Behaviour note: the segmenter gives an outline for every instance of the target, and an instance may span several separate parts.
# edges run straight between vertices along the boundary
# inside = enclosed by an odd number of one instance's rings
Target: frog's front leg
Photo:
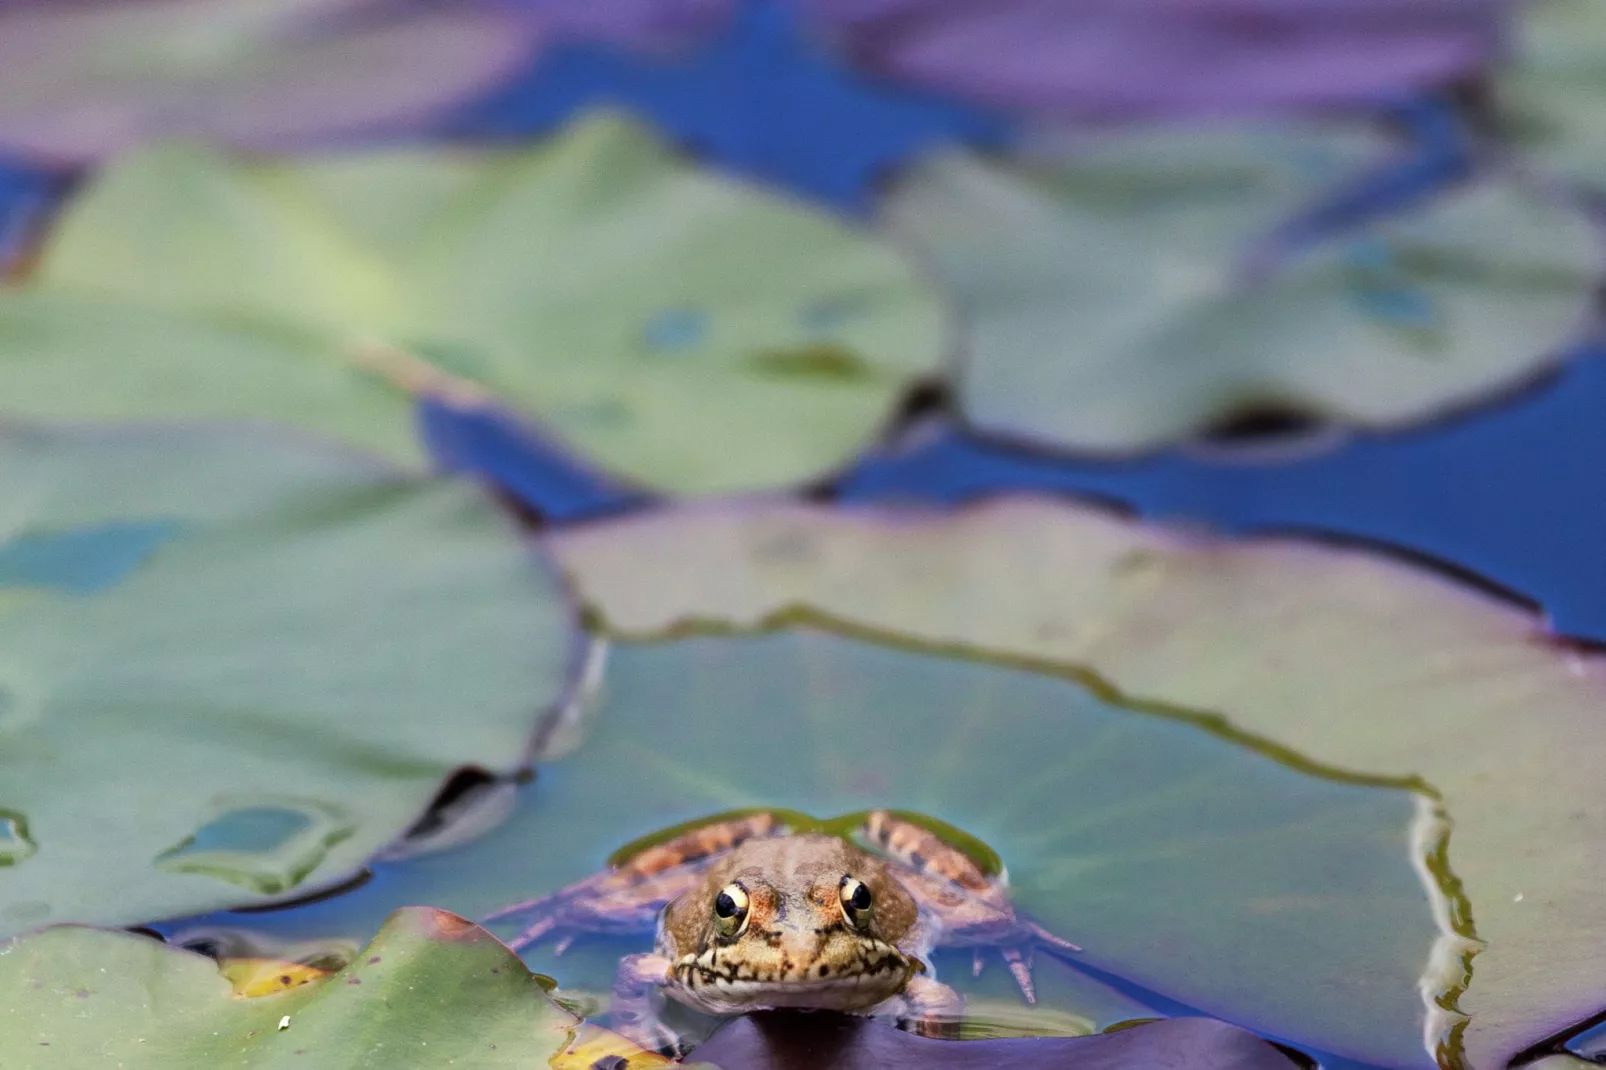
[[[877,1008],[874,1016],[892,1018],[902,1028],[919,1035],[943,1039],[957,1039],[963,1011],[963,997],[952,988],[928,976],[918,975],[911,978],[902,994]]]
[[[671,961],[659,954],[633,954],[622,959],[615,977],[610,1006],[610,1019],[615,1030],[643,1048],[676,1057],[684,1054],[680,1036],[668,1027],[661,1018],[657,992],[670,980]]]
[[[1068,953],[1082,949],[1018,915],[1010,902],[1005,878],[987,874],[974,859],[930,830],[888,811],[880,810],[869,812],[857,834],[896,864],[898,877],[941,924],[937,944],[973,947],[975,972],[980,973],[982,947],[997,947],[1028,1004],[1036,1001],[1032,974],[1032,951],[1039,944]]]

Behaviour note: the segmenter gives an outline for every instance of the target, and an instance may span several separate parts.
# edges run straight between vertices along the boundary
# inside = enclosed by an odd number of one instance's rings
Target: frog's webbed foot
[[[609,1012],[611,1024],[616,1031],[644,1049],[677,1058],[686,1053],[687,1047],[682,1037],[664,1022],[654,1001],[656,991],[667,981],[671,964],[667,958],[654,954],[636,954],[622,958],[615,978]]]
[[[1035,1003],[1035,988],[1032,976],[1033,952],[1039,945],[1057,953],[1076,953],[1082,949],[1016,913],[1010,901],[1004,876],[988,874],[974,859],[930,830],[885,810],[869,813],[860,831],[864,839],[894,862],[898,877],[935,917],[940,926],[939,945],[973,947],[972,974],[981,974],[987,948],[997,948],[1028,1003]]]

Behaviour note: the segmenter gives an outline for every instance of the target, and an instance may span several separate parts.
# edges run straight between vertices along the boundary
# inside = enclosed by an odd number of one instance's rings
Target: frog
[[[880,809],[826,823],[801,821],[781,811],[739,812],[691,823],[660,842],[619,853],[605,869],[547,895],[502,908],[483,918],[487,924],[520,917],[525,925],[507,944],[518,953],[550,939],[559,956],[576,940],[591,935],[654,936],[653,951],[623,957],[614,980],[610,1013],[614,1028],[645,1048],[673,1055],[685,1054],[683,1038],[663,1020],[663,998],[719,1018],[775,1008],[832,1011],[882,1018],[922,1036],[953,1037],[964,1005],[958,992],[937,980],[930,952],[939,947],[970,947],[972,974],[981,974],[990,948],[1002,957],[1026,1003],[1035,1003],[1034,954],[1039,947],[1060,956],[1082,950],[1018,912],[1009,898],[1007,870],[990,868],[924,823],[895,811]],[[820,830],[845,827],[845,836]]]

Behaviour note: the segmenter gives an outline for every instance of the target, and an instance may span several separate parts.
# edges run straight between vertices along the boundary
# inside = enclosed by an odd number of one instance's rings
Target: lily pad
[[[1038,114],[1094,118],[1375,106],[1380,99],[1395,99],[1471,77],[1497,54],[1504,0],[1252,0],[1086,0],[1070,5],[1054,0],[1000,0],[975,6],[934,0],[800,0],[802,5],[855,61],[881,76]]]
[[[1587,0],[1529,0],[1514,21],[1518,35],[1509,67],[1496,84],[1512,133],[1524,151],[1554,173],[1598,188],[1606,184],[1606,28],[1598,6]]]
[[[367,5],[349,0],[145,0],[139,3],[105,5],[17,4],[0,13],[0,148],[59,164],[86,163],[152,138],[184,136],[258,147],[325,141],[344,135],[417,123],[497,84],[531,56],[542,37],[538,23],[492,6],[454,1],[424,8],[388,1]]]
[[[894,229],[924,251],[957,305],[963,362],[955,371],[964,416],[988,432],[1081,450],[1119,452],[1157,447],[1248,411],[1270,408],[1374,428],[1418,421],[1486,398],[1536,375],[1582,330],[1602,265],[1596,237],[1585,216],[1495,174],[1446,191],[1406,214],[1384,215],[1288,249],[1278,229],[1384,158],[1381,142],[1355,131],[1305,126],[1229,126],[1193,130],[1147,129],[1087,141],[1062,155],[1009,164],[955,151],[930,156],[887,195],[883,213]]]
[[[546,984],[489,934],[461,918],[431,908],[409,908],[396,912],[353,963],[333,978],[254,998],[238,998],[213,960],[130,933],[71,926],[52,927],[0,948],[0,1063],[16,1070],[75,1070],[101,1066],[132,1070],[171,1070],[175,1067],[264,1068],[292,1065],[313,1070],[465,1066],[530,1070],[565,1049],[578,1022],[546,995]]]
[[[939,302],[893,248],[825,214],[694,167],[623,118],[600,116],[580,122],[551,143],[521,152],[401,151],[276,163],[240,160],[205,149],[171,146],[132,154],[103,173],[68,209],[43,256],[35,286],[55,294],[100,295],[161,314],[266,330],[301,353],[284,361],[286,382],[264,386],[263,416],[280,416],[290,396],[328,397],[330,411],[299,419],[326,430],[342,431],[331,384],[338,381],[358,427],[369,427],[377,410],[350,382],[350,361],[383,360],[389,346],[409,350],[491,396],[533,413],[564,440],[626,477],[688,493],[805,480],[845,462],[873,436],[911,382],[937,368],[941,349]],[[213,386],[193,389],[233,415],[256,402],[235,386],[230,355],[236,344],[219,346]],[[33,362],[48,359],[82,330],[73,321],[32,329]],[[140,352],[148,374],[182,374],[149,344]],[[147,390],[131,398],[126,416],[142,416],[165,404]],[[5,363],[0,361],[0,396],[10,396]],[[259,344],[247,368],[266,365]]]
[[[1216,711],[1221,726],[1293,759],[1391,781],[1412,781],[1438,798],[1454,829],[1448,848],[1428,859],[1451,892],[1439,902],[1442,963],[1467,965],[1466,991],[1433,990],[1422,1033],[1471,1068],[1500,1067],[1525,1048],[1597,1013],[1606,983],[1606,914],[1601,905],[1603,803],[1597,786],[1606,746],[1597,725],[1606,706],[1606,657],[1552,638],[1534,614],[1451,579],[1365,550],[1291,539],[1221,540],[1149,526],[1083,506],[1019,497],[948,514],[890,510],[835,511],[782,503],[682,510],[570,532],[552,541],[585,597],[618,630],[645,637],[705,626],[740,628],[802,618],[893,634],[924,645],[1016,659],[1051,669],[1092,674],[1135,702]],[[1370,1011],[1355,1018],[1371,1032],[1383,1017]],[[1291,989],[1278,1017],[1301,998]]]
[[[0,415],[23,415],[36,420],[211,420],[270,421],[340,438],[415,468],[423,466],[423,452],[414,429],[412,398],[352,363],[350,355],[328,337],[289,325],[234,321],[164,312],[123,301],[67,292],[34,292],[0,289]]]
[[[415,821],[454,770],[469,765],[505,774],[525,763],[540,713],[562,699],[570,673],[571,615],[557,581],[534,561],[509,520],[470,484],[402,478],[368,460],[271,442],[271,437],[170,429],[162,432],[9,431],[0,437],[0,562],[22,541],[55,569],[1,568],[0,647],[0,816],[26,850],[0,851],[0,934],[56,920],[125,924],[230,905],[262,902],[343,882]]]
[[[546,828],[562,828],[568,851],[514,846],[528,896],[553,889],[599,866],[601,855],[655,827],[747,807],[781,807],[824,817],[881,806],[928,814],[982,839],[1004,860],[1018,904],[1048,929],[1087,948],[1076,959],[1213,1014],[1381,1064],[1423,1065],[1418,987],[1440,935],[1409,846],[1420,804],[1408,789],[1325,778],[1209,733],[1208,720],[1135,714],[1106,692],[1064,678],[1000,665],[944,658],[800,628],[752,638],[696,637],[665,644],[617,644],[608,658],[603,700],[574,756],[544,770],[533,800]],[[968,954],[939,962],[940,979],[969,971]],[[1051,975],[1066,968],[1044,960],[1038,972]]]

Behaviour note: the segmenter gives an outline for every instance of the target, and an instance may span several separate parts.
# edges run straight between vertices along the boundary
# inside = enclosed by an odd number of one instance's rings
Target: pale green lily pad
[[[1606,763],[1606,657],[1555,640],[1532,613],[1435,574],[1370,552],[1290,539],[1226,541],[1145,525],[1088,507],[1023,498],[1002,500],[954,514],[867,510],[836,511],[782,503],[684,509],[563,534],[552,541],[583,594],[615,628],[640,637],[710,626],[743,628],[812,616],[934,645],[1095,674],[1134,700],[1216,711],[1227,725],[1301,760],[1393,781],[1417,778],[1439,797],[1454,827],[1445,863],[1465,893],[1440,902],[1445,965],[1475,953],[1466,992],[1445,1007],[1424,1016],[1423,1033],[1459,1045],[1470,1068],[1502,1068],[1513,1054],[1599,1011],[1606,980],[1606,911],[1599,893],[1606,870],[1599,771]],[[1291,988],[1288,1003],[1326,996]]]
[[[240,1000],[213,960],[129,933],[70,926],[53,927],[0,946],[0,1064],[14,1070],[174,1070],[177,1066],[248,1070],[293,1066],[316,1070],[388,1070],[395,1067],[534,1068],[565,1048],[579,1022],[548,997],[544,982],[487,932],[445,911],[411,907],[395,913],[349,967],[331,978],[270,995]]]
[[[1527,157],[1537,160],[1551,173],[1598,188],[1606,184],[1606,25],[1598,5],[1588,0],[1529,0],[1513,20],[1518,33],[1509,68],[1495,83],[1510,131]]]
[[[70,292],[35,292],[0,289],[0,415],[59,420],[194,420],[272,421],[334,436],[415,468],[424,464],[412,417],[413,399],[350,362],[349,355],[327,336],[292,325],[165,312],[125,301]]]
[[[564,593],[488,498],[469,484],[403,478],[363,458],[221,431],[70,432],[22,429],[0,435],[0,595],[11,594],[0,613],[0,808],[34,848],[0,867],[0,934],[56,920],[123,925],[230,905],[264,902],[342,882],[414,822],[452,772],[465,765],[509,773],[524,763],[539,719],[566,691],[573,637]]]
[[[1323,127],[1224,127],[1148,130],[1089,141],[1062,155],[1006,164],[955,150],[929,156],[887,194],[882,209],[892,228],[925,253],[958,308],[958,394],[966,419],[991,432],[1087,451],[1132,451],[1164,445],[1247,411],[1269,407],[1372,428],[1409,423],[1478,401],[1533,376],[1582,330],[1602,264],[1593,229],[1582,215],[1494,174],[1440,193],[1423,206],[1327,237],[1279,262],[1256,263],[1276,229],[1386,158],[1380,141]]]
[[[873,437],[911,381],[936,371],[941,353],[940,304],[893,248],[823,213],[692,166],[624,119],[602,115],[578,123],[550,143],[520,151],[406,150],[285,162],[247,161],[199,148],[172,145],[131,154],[100,175],[69,207],[44,253],[34,286],[50,291],[108,296],[157,312],[309,335],[270,399],[290,395],[318,362],[361,360],[386,344],[414,351],[536,417],[564,440],[628,478],[677,491],[694,492],[802,481],[845,463]],[[212,390],[232,415],[240,410],[224,352]],[[333,410],[300,421],[341,434],[344,423]],[[136,399],[126,416],[144,416],[151,401]],[[159,354],[146,354],[152,369],[165,370]],[[0,395],[11,396],[0,362]]]

